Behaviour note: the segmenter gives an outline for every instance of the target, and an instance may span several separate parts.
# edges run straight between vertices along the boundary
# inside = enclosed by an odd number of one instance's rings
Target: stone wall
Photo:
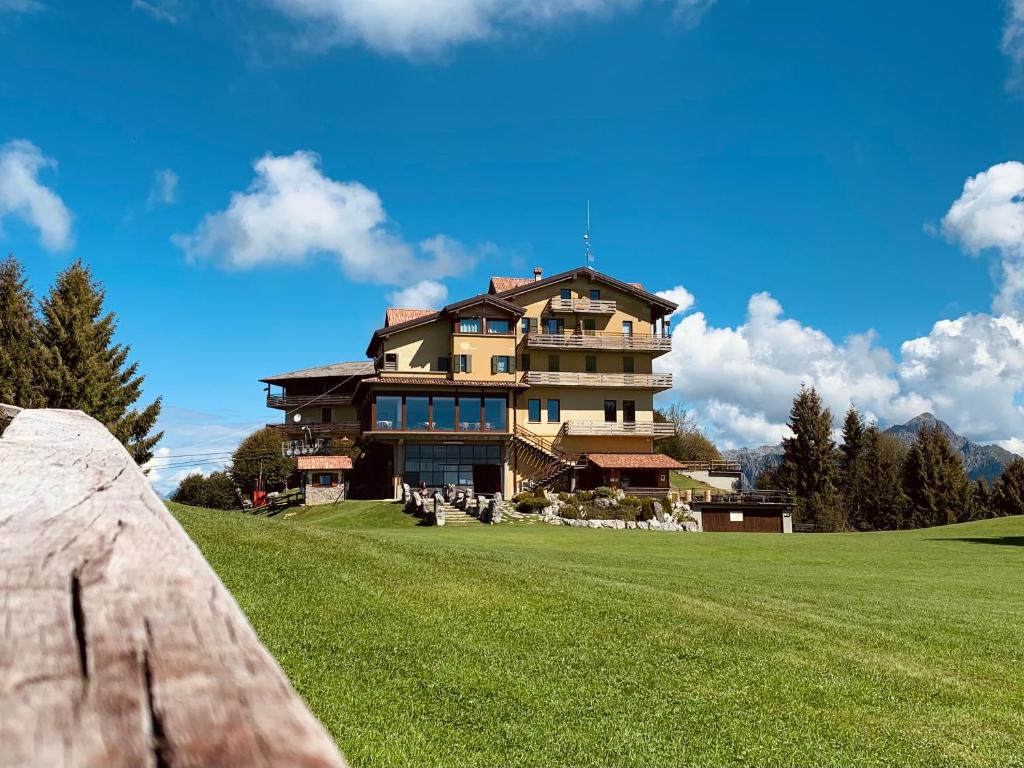
[[[305,505],[309,506],[323,504],[330,504],[346,498],[346,486],[343,484],[332,486],[321,486],[310,484],[305,485]]]

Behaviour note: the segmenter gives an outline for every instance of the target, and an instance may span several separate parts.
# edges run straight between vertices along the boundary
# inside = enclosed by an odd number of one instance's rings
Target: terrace
[[[645,374],[560,372],[544,371],[529,371],[523,374],[522,382],[531,386],[565,386],[606,387],[663,390],[671,389],[673,385],[672,374],[667,373]]]
[[[600,299],[554,297],[549,301],[548,310],[553,313],[572,313],[589,314],[610,315],[616,313],[617,305],[614,300],[604,300]]]
[[[672,340],[670,336],[599,331],[583,331],[582,333],[566,332],[561,333],[531,332],[526,336],[526,345],[533,348],[579,349],[668,352],[672,347]]]
[[[635,436],[661,438],[670,437],[675,434],[675,425],[670,422],[616,422],[594,421],[567,421],[564,425],[564,435],[569,436]]]

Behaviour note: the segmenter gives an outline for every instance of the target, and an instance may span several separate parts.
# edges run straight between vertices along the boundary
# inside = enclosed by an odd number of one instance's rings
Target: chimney
[[[542,279],[543,269],[539,267],[535,267],[533,270],[534,277],[534,281],[539,281]]]

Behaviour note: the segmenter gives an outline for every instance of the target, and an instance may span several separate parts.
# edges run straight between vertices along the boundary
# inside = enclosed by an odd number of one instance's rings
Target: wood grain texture
[[[77,411],[26,410],[15,415],[0,440],[0,766],[156,766],[301,766],[311,768],[346,765],[330,738],[291,687],[275,661],[262,646],[241,610],[191,541],[162,504],[126,451],[101,424]]]

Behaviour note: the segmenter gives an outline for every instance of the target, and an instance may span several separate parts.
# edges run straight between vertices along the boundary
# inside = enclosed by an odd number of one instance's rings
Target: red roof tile
[[[386,313],[385,328],[429,315],[434,313],[434,310],[426,309],[392,308],[387,308]]]
[[[589,461],[599,468],[632,469],[682,469],[683,465],[674,459],[664,454],[598,454],[590,453],[587,457]]]
[[[348,456],[320,456],[316,455],[310,456],[299,456],[297,459],[297,470],[349,470],[353,468],[352,458]]]
[[[490,282],[494,291],[499,293],[504,291],[509,290],[534,281],[534,278],[504,277],[491,277]]]

